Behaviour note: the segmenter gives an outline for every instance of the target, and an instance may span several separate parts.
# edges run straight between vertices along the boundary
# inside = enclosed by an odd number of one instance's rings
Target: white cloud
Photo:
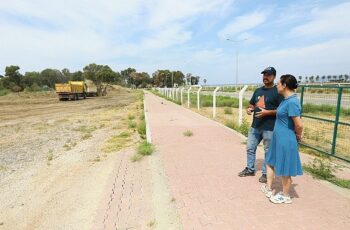
[[[266,21],[268,14],[265,12],[254,12],[245,15],[236,17],[233,21],[230,22],[221,30],[218,32],[219,37],[223,39],[232,37],[242,32],[248,31],[260,25]]]
[[[178,1],[170,0],[151,0],[148,5],[150,14],[150,18],[149,23],[150,27],[155,28],[166,26],[170,23],[188,21],[201,14],[207,13],[211,13],[222,10],[228,8],[232,4],[233,0],[176,0]]]
[[[279,75],[289,73],[296,76],[303,75],[314,75],[343,74],[349,72],[348,66],[350,66],[350,62],[347,51],[350,50],[350,39],[335,39],[328,41],[307,46],[273,50],[273,51],[246,54],[241,56],[240,61],[242,75],[246,77],[245,82],[250,82],[254,80],[254,76],[260,76],[259,74],[262,69],[267,66],[275,66]]]
[[[350,28],[349,30],[350,20],[350,2],[346,2],[329,8],[322,9],[316,8],[311,11],[311,21],[293,28],[290,33],[290,35],[295,36],[303,36],[307,35],[309,36],[318,37],[324,35],[339,35],[350,34]]]
[[[0,63],[0,72],[8,64],[19,64],[23,70],[39,70],[46,67],[55,67],[59,68],[66,67],[78,69],[89,62],[102,62],[123,57],[135,58],[156,56],[165,49],[184,44],[190,40],[193,34],[190,27],[196,19],[204,14],[211,14],[224,10],[232,4],[233,0],[152,0],[148,1],[136,0],[106,0],[99,2],[92,0],[69,1],[65,0],[34,0],[30,1],[20,0],[0,1],[0,46],[1,50]]]

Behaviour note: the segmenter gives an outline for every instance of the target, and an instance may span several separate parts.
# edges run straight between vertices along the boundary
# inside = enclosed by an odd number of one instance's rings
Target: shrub
[[[335,167],[328,159],[324,158],[318,158],[316,157],[312,162],[303,165],[303,169],[307,172],[311,174],[314,178],[326,180],[336,185],[341,187],[350,189],[350,180],[338,178],[333,174],[337,171],[336,165]]]
[[[152,144],[148,143],[145,141],[143,142],[138,146],[137,151],[138,154],[143,156],[150,155],[154,152],[154,146]]]
[[[141,137],[141,138],[145,138],[146,132],[146,124],[144,120],[141,120],[138,125],[137,130]]]

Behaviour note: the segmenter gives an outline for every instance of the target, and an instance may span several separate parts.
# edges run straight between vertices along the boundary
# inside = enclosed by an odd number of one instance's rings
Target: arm
[[[295,127],[295,131],[296,135],[298,141],[301,141],[303,136],[302,137],[303,128],[301,120],[302,119],[298,116],[294,116],[296,117],[291,117],[293,121]]]

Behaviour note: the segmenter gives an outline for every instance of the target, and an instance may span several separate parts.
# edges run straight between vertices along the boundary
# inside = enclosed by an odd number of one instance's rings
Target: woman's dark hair
[[[289,89],[293,90],[297,88],[298,87],[298,83],[296,78],[293,75],[289,74],[285,74],[280,77],[280,80],[281,84],[285,84]]]

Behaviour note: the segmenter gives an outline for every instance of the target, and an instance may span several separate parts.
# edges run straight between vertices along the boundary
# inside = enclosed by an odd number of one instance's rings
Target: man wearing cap
[[[255,176],[255,167],[256,153],[257,147],[261,141],[263,141],[265,154],[267,153],[272,137],[276,116],[276,110],[283,98],[282,96],[278,94],[277,88],[274,82],[276,75],[276,71],[274,67],[268,67],[260,73],[263,74],[263,80],[264,86],[256,89],[250,101],[250,105],[247,109],[247,115],[253,115],[253,121],[248,135],[247,144],[247,167],[237,175],[241,177],[251,176]],[[259,179],[259,182],[266,183],[266,165],[264,161],[262,168],[262,175]]]

